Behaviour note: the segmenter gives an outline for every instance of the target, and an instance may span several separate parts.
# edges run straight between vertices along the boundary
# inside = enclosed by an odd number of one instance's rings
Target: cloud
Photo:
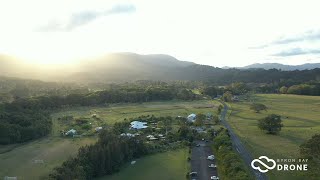
[[[274,44],[286,44],[296,42],[305,41],[309,41],[320,40],[320,30],[311,30],[306,32],[305,32],[299,35],[291,37],[284,37],[280,38],[277,40],[272,43]]]
[[[275,40],[270,43],[257,46],[251,47],[248,48],[251,49],[261,49],[269,47],[273,45],[282,45],[299,42],[308,41],[320,41],[320,31],[319,29],[317,30],[310,30],[303,33],[292,36],[285,36],[281,37],[276,40]]]
[[[309,54],[320,54],[320,50],[318,49],[306,49],[298,48],[295,48],[291,49],[279,52],[280,53],[273,54],[273,56],[279,56],[283,57],[292,56],[302,55]]]
[[[62,22],[57,20],[53,20],[48,23],[48,24],[37,29],[39,31],[45,31],[43,32],[50,31],[70,31],[77,27],[82,26],[91,22],[97,19],[97,18],[118,14],[122,14],[135,12],[136,10],[135,6],[131,4],[119,4],[114,6],[110,9],[103,11],[93,11],[95,10],[84,11],[72,14],[69,18],[69,20],[65,23]]]

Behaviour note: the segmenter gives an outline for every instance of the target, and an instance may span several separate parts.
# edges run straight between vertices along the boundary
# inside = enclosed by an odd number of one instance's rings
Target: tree
[[[254,103],[250,105],[250,109],[256,112],[257,113],[258,113],[262,110],[263,110],[267,111],[267,107],[263,104],[259,103]]]
[[[220,104],[218,108],[218,114],[220,114],[223,108],[224,107]]]
[[[276,134],[281,131],[281,129],[283,126],[282,122],[281,117],[280,115],[272,114],[264,118],[259,120],[258,125],[258,127],[262,130],[267,132],[267,134]]]
[[[223,97],[223,101],[227,102],[231,102],[232,100],[232,96],[233,96],[231,92],[229,91],[228,91],[224,93],[222,99]]]
[[[210,96],[213,97],[217,96],[218,92],[217,88],[214,86],[205,86],[204,88],[203,86],[202,93]]]
[[[201,113],[200,113],[196,115],[196,119],[195,124],[197,126],[202,126],[204,123],[205,118],[206,120],[206,115],[205,115]]]
[[[214,115],[213,118],[214,123],[217,125],[220,123],[220,120],[218,116],[216,115]]]
[[[308,171],[304,172],[306,176],[311,179],[315,179],[319,177],[320,177],[320,134],[315,134],[312,138],[308,140],[300,146],[300,154],[302,157],[303,158],[308,159]]]
[[[286,86],[282,86],[279,90],[280,93],[282,94],[286,94],[288,89]]]

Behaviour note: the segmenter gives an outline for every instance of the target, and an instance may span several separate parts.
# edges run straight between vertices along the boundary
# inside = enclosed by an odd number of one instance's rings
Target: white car
[[[211,155],[206,158],[209,160],[214,160],[215,156],[214,158],[214,155]]]
[[[188,174],[192,177],[196,177],[197,176],[197,172],[192,172]]]
[[[218,166],[214,164],[211,164],[207,167],[212,168],[216,168]]]
[[[215,176],[211,176],[211,180],[219,180],[219,177]]]

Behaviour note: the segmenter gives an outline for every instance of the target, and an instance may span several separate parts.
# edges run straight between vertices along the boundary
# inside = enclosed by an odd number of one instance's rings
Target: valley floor
[[[184,180],[186,179],[186,175],[190,168],[190,163],[186,160],[189,156],[188,149],[184,148],[185,149],[180,149],[157,154],[144,157],[140,159],[137,159],[134,165],[128,165],[123,169],[119,172],[113,175],[103,177],[96,180],[125,180],[123,179],[138,180]]]
[[[0,178],[7,176],[13,176],[23,180],[38,179],[48,174],[53,168],[58,166],[69,157],[76,155],[78,149],[82,146],[93,143],[97,140],[97,136],[77,138],[68,138],[60,136],[60,131],[66,128],[65,124],[59,122],[58,118],[63,116],[70,115],[74,116],[75,118],[82,117],[86,117],[90,118],[94,112],[100,118],[99,122],[107,125],[111,125],[126,118],[134,118],[143,115],[166,116],[170,116],[174,117],[179,116],[186,116],[192,113],[214,113],[219,103],[207,100],[200,100],[198,101],[174,101],[154,102],[135,104],[116,104],[103,107],[82,107],[66,109],[52,114],[53,122],[53,127],[52,134],[48,137],[18,145],[0,146]],[[182,158],[183,154],[181,150],[176,152],[171,152],[167,154],[155,155],[155,159],[150,161],[155,163],[153,168],[156,170],[158,165],[165,167],[169,161],[167,162],[158,162],[155,160],[165,156],[170,159],[177,156],[177,172],[171,176],[176,178],[181,175],[184,179],[186,172],[185,167],[186,157]],[[183,164],[183,168],[179,167]],[[169,175],[171,170],[168,170]],[[165,171],[166,169],[161,170]]]
[[[260,94],[258,95],[254,95],[247,100],[242,100],[239,102],[231,103],[232,111],[228,121],[236,134],[240,137],[255,158],[264,155],[274,159],[287,159],[292,158],[296,159],[299,158],[299,146],[305,141],[311,138],[312,135],[320,132],[320,121],[319,117],[320,113],[319,111],[320,107],[320,97],[310,96],[287,95],[265,94]],[[268,135],[261,131],[257,126],[258,120],[272,113],[281,115],[284,126],[279,135]],[[270,179],[278,179],[285,180],[304,179],[298,173],[278,171],[272,171],[267,173]],[[261,111],[260,113],[256,113],[249,109],[249,107],[252,102],[263,103],[268,107],[268,111]]]

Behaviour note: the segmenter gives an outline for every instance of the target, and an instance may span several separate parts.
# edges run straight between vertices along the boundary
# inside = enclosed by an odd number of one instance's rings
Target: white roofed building
[[[190,123],[191,122],[195,122],[196,118],[196,114],[193,113],[191,114],[187,117],[187,119]]]
[[[146,127],[147,122],[134,121],[130,123],[131,128],[134,129],[144,129],[148,127],[147,125]]]

